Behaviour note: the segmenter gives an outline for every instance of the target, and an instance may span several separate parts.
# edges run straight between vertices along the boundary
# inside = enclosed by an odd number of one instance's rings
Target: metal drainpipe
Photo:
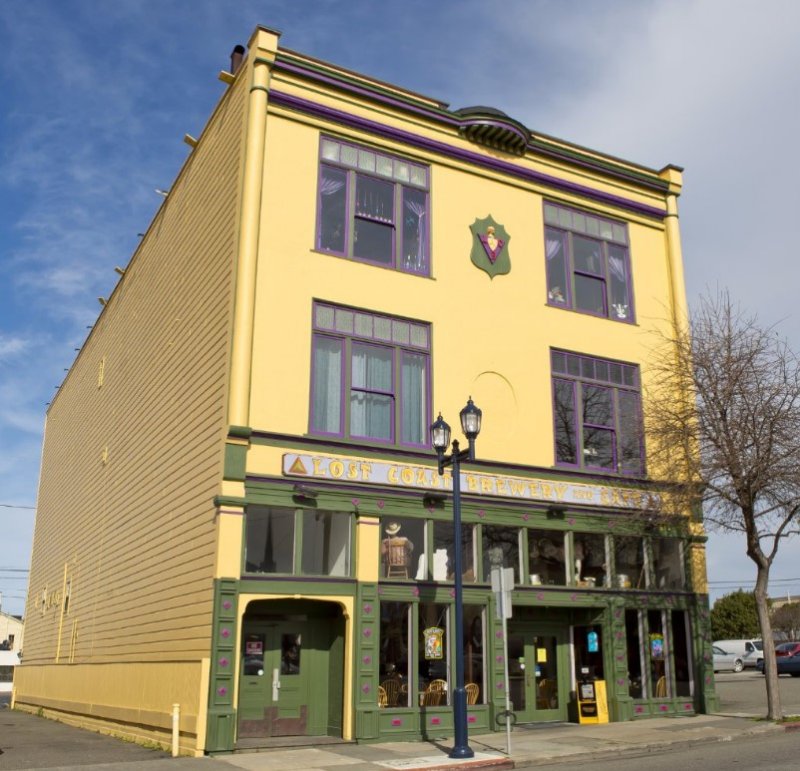
[[[180,704],[175,702],[172,706],[172,757],[179,757],[179,740],[180,732],[179,728],[180,724]]]

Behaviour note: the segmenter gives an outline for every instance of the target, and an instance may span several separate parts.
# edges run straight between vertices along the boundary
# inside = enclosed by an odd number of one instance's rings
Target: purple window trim
[[[338,123],[397,141],[484,168],[504,173],[516,178],[547,185],[552,188],[619,207],[662,221],[667,217],[667,209],[649,206],[638,202],[525,168],[515,164],[419,136],[413,133],[391,127],[273,89],[269,92],[271,103],[309,114],[326,118]],[[664,192],[659,186],[659,192]]]
[[[320,135],[319,162],[315,246],[315,250],[321,253],[339,256],[352,261],[391,269],[398,272],[427,277],[431,276],[430,243],[430,231],[428,224],[430,217],[430,167],[397,157],[395,154],[340,140],[326,135]],[[410,181],[400,181],[393,176],[389,178],[341,162],[322,158],[322,143],[327,140],[359,150],[362,149],[381,154],[420,170],[425,174],[425,185],[421,186]],[[346,175],[345,189],[344,236],[344,251],[322,247],[322,201],[323,175],[325,167],[339,170]],[[425,240],[418,246],[424,257],[421,268],[410,268],[402,266],[402,256],[404,240],[405,193],[408,190],[424,193],[425,199],[424,225],[421,229]],[[357,180],[359,175],[393,186],[393,208],[391,221],[359,213],[352,201],[357,187]],[[389,262],[354,255],[355,231],[357,219],[392,228],[392,254]]]
[[[548,305],[589,315],[606,318],[621,323],[636,324],[630,253],[630,240],[628,230],[628,224],[571,207],[544,200],[543,205],[554,209],[583,214],[624,228],[625,236],[624,244],[612,237],[608,239],[576,230],[562,224],[548,223],[543,219],[545,230],[545,251],[547,251],[547,233],[557,233],[561,236],[563,260],[565,265],[566,282],[564,303],[549,298],[550,278],[548,273],[547,293],[546,300]],[[611,260],[620,258],[610,256],[609,245],[613,245],[624,252],[623,265],[628,313],[625,318],[618,317],[613,310],[610,298],[612,274]],[[602,281],[604,313],[599,313],[577,307],[574,287],[576,275]],[[574,239],[576,235],[599,244],[601,249],[602,273],[595,273],[583,268],[575,268],[574,247]]]
[[[423,443],[403,442],[396,429],[398,412],[401,422],[403,401],[401,392],[402,363],[404,354],[420,356],[425,359],[425,400],[422,406],[425,412],[424,426],[430,425],[432,410],[431,387],[431,363],[432,329],[429,323],[407,318],[342,306],[331,303],[313,301],[312,306],[312,334],[309,403],[309,434],[313,436],[326,436],[340,438],[346,442],[351,440],[368,441],[383,447],[392,446],[422,449],[428,448],[427,437],[423,434]],[[350,433],[348,400],[351,389],[345,388],[348,382],[347,375],[352,366],[352,344],[387,348],[393,351],[392,374],[394,405],[391,416],[391,440],[374,439],[370,437],[358,437]],[[338,434],[314,430],[314,371],[315,347],[314,342],[318,337],[341,341],[340,356],[340,430]],[[331,308],[334,312],[338,309],[361,313],[380,319],[406,322],[424,327],[427,331],[427,346],[417,348],[409,341],[408,345],[364,337],[356,333],[341,333],[316,327],[316,311],[319,306]]]
[[[556,466],[578,469],[597,470],[609,474],[633,477],[642,477],[646,476],[643,425],[641,410],[641,394],[639,388],[640,380],[638,366],[599,357],[592,357],[558,349],[551,349],[551,381],[552,405],[554,420],[554,457]],[[618,453],[619,439],[624,433],[619,422],[620,410],[618,397],[620,393],[634,394],[638,399],[639,414],[637,422],[639,430],[640,468],[633,470],[624,470]],[[588,361],[606,363],[610,369],[613,364],[632,368],[634,376],[634,386],[584,376],[580,370],[577,374],[556,371],[553,366],[553,360],[556,355],[575,356]],[[576,460],[575,464],[558,459],[558,410],[556,396],[556,385],[558,381],[573,385],[572,413],[573,419],[573,438]],[[591,385],[601,383],[612,392],[613,424],[608,426],[584,422],[583,410],[579,402],[579,384]],[[613,469],[602,466],[594,466],[583,460],[584,434],[586,428],[608,431],[612,434],[612,447]],[[569,369],[566,361],[564,369]],[[620,373],[624,381],[624,372]]]

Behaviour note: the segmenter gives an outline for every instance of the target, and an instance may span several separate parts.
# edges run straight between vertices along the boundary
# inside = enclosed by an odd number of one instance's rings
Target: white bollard
[[[176,703],[172,707],[172,757],[179,757],[179,735],[180,713],[180,704]]]

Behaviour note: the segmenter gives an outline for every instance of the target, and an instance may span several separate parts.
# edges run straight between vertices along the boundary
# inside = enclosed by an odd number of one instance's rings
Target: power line
[[[4,503],[0,503],[0,507],[7,508],[16,509],[20,509],[35,510],[36,506],[19,505]]]

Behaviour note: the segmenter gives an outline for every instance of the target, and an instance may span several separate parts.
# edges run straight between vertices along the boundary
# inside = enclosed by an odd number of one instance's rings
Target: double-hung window
[[[430,422],[429,394],[430,382],[430,326],[425,323],[318,302],[313,307],[313,333],[310,420],[311,434],[336,436],[347,439],[417,447],[427,446],[427,433]]]
[[[636,365],[581,355],[554,349],[551,353],[551,366],[553,375],[555,449],[557,464],[641,476],[644,471],[642,426],[639,372]]]
[[[371,149],[324,137],[321,141],[318,206],[317,246],[319,250],[407,272],[425,275],[429,273],[429,247],[428,208],[429,168]]]
[[[634,321],[632,284],[631,280],[627,225],[588,213],[545,202],[544,207],[545,235],[545,251],[547,272],[548,304],[626,322]]]

